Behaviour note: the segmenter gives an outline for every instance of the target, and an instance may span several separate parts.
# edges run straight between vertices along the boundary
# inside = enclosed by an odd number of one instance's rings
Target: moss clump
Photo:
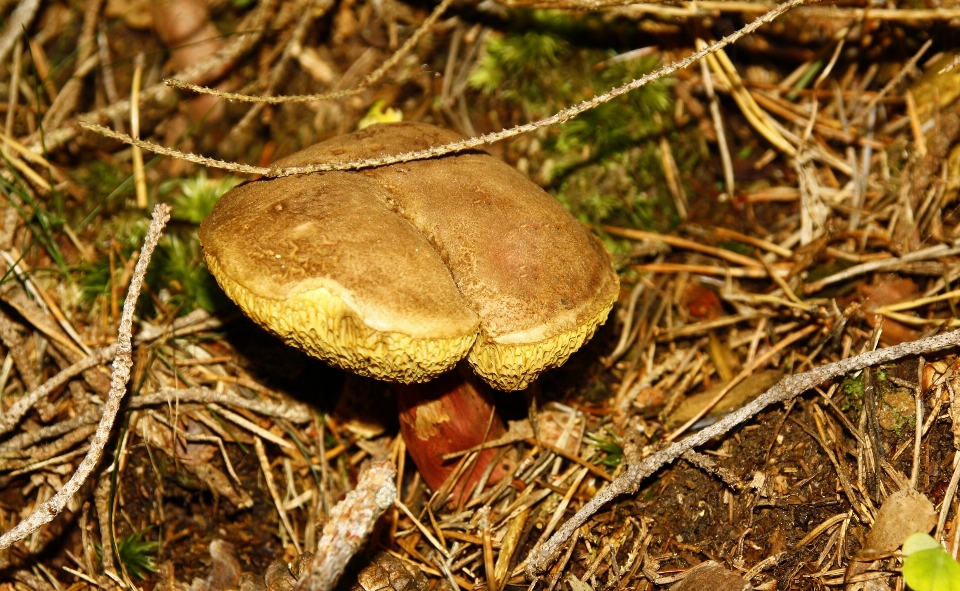
[[[144,538],[151,528],[147,528],[125,537],[116,540],[116,554],[123,566],[123,570],[131,577],[138,580],[146,579],[147,574],[156,572],[158,568],[156,561],[156,556],[160,548],[160,542],[147,540]],[[96,548],[98,558],[102,560],[102,546],[97,541]]]
[[[241,183],[242,179],[230,176],[217,179],[209,179],[205,171],[201,170],[197,175],[191,178],[168,181],[160,186],[161,197],[170,199],[173,210],[172,215],[174,219],[198,225],[212,212],[213,208],[224,193]]]
[[[608,429],[605,435],[597,433],[587,434],[587,438],[591,444],[595,446],[599,451],[603,453],[603,456],[593,461],[596,464],[602,465],[608,468],[615,469],[622,463],[623,457],[623,438]]]
[[[193,177],[169,181],[159,187],[160,198],[172,203],[174,223],[170,224],[159,244],[147,276],[147,283],[156,293],[163,304],[176,310],[178,314],[185,314],[199,307],[212,312],[227,304],[227,300],[206,267],[197,236],[198,225],[209,213],[222,195],[241,181],[235,178],[209,179],[204,171]],[[122,278],[125,264],[141,246],[149,225],[148,212],[132,209],[119,211],[102,226],[101,242],[108,244],[114,256],[106,255],[86,267],[81,287],[84,298],[91,302],[108,296]],[[146,294],[141,301],[147,313],[154,308],[154,301]]]
[[[862,409],[864,396],[864,381],[862,373],[854,377],[845,377],[841,384],[841,389],[845,395],[845,397],[841,404],[841,408],[844,412],[852,408],[858,412]]]
[[[491,37],[486,46],[486,51],[469,77],[469,84],[474,88],[488,95],[498,94],[503,100],[520,102],[531,115],[543,115],[554,103],[548,91],[570,82],[563,79],[558,68],[561,57],[566,57],[571,48],[566,41],[550,33],[528,31],[523,33]]]

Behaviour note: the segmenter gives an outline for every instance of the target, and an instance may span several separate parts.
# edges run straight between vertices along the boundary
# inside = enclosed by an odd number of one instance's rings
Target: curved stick
[[[0,549],[4,549],[21,540],[52,520],[61,512],[68,501],[82,486],[99,461],[110,434],[129,380],[132,364],[132,326],[135,307],[149,262],[164,227],[170,216],[170,206],[159,203],[155,208],[148,233],[135,269],[124,304],[118,332],[117,351],[114,361],[110,389],[97,430],[91,440],[89,451],[64,487],[47,501],[39,505],[30,516],[0,538]]]
[[[786,401],[827,380],[872,366],[910,356],[937,351],[960,345],[960,330],[865,353],[825,365],[805,373],[785,377],[772,388],[742,408],[728,415],[716,423],[658,452],[638,463],[631,465],[607,487],[598,493],[545,542],[532,550],[528,558],[527,576],[532,579],[545,570],[555,554],[571,535],[604,505],[621,494],[635,493],[647,477],[693,448],[730,431],[774,403]]]

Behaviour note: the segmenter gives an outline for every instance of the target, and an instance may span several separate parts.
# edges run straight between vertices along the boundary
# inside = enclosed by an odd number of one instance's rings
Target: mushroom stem
[[[443,455],[472,448],[500,437],[506,433],[503,422],[494,409],[491,389],[459,367],[426,384],[399,385],[396,389],[401,430],[408,450],[426,484],[434,490],[438,490],[456,468],[459,460],[444,460]],[[496,449],[490,448],[482,451],[467,475],[460,477],[459,484],[453,490],[469,490],[477,483],[496,456]],[[507,471],[498,466],[491,472],[490,483],[499,480]]]

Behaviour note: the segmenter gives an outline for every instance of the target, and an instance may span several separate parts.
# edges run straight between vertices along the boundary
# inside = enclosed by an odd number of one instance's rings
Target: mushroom
[[[441,455],[474,446],[504,433],[502,422],[494,421],[488,390],[452,372],[431,387],[412,386],[448,373],[463,358],[486,384],[505,391],[524,390],[543,370],[563,364],[604,322],[619,292],[618,277],[602,244],[546,192],[505,163],[483,152],[470,152],[352,172],[329,172],[254,181],[234,189],[223,197],[199,230],[208,266],[224,290],[251,318],[290,344],[351,372],[408,385],[397,389],[406,445],[427,483],[436,489],[453,467]],[[275,163],[279,167],[350,161],[418,150],[459,140],[457,134],[422,122],[377,125],[309,147]],[[466,440],[456,436],[466,425],[474,428]]]

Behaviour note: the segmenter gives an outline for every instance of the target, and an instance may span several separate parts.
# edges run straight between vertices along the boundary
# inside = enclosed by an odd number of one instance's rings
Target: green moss
[[[904,433],[907,429],[913,429],[916,424],[916,417],[905,415],[898,409],[884,400],[883,403],[886,410],[892,414],[894,418],[894,425],[893,429],[897,437],[902,437]]]
[[[157,289],[165,289],[168,295],[166,303],[179,309],[180,313],[187,313],[199,307],[212,313],[226,304],[225,296],[208,270],[203,258],[199,242],[194,231],[185,235],[171,234],[163,237],[158,246],[148,277],[149,283]]]
[[[753,246],[739,242],[731,241],[725,241],[720,244],[720,248],[743,255],[748,256],[753,254],[755,250]]]
[[[533,106],[538,115],[548,103],[547,89],[555,88],[561,81],[555,74],[561,57],[566,57],[569,51],[569,44],[551,33],[529,32],[492,38],[487,42],[486,51],[469,77],[469,85],[487,94],[497,94],[505,100],[523,101]]]
[[[127,574],[134,579],[142,580],[146,578],[147,573],[152,573],[157,571],[156,555],[160,548],[160,543],[156,541],[151,541],[144,539],[150,528],[146,528],[135,533],[117,540],[116,545],[117,554]],[[96,546],[98,558],[102,556],[102,546],[97,541]]]
[[[613,469],[619,466],[623,459],[623,438],[608,429],[606,435],[594,434],[587,434],[586,437],[590,443],[599,449],[604,454],[601,458],[594,460],[594,463]]]
[[[659,144],[660,134],[670,134],[671,147],[682,176],[692,171],[699,160],[697,143],[671,131],[673,100],[669,80],[658,80],[599,106],[559,126],[537,133],[536,146],[519,155],[526,160],[532,176],[549,190],[581,221],[597,230],[604,224],[665,231],[679,221],[665,183]],[[512,114],[507,118],[531,120],[554,114],[562,108],[577,104],[649,73],[661,65],[655,56],[631,57],[603,44],[616,42],[617,34],[599,35],[599,24],[591,17],[580,18],[550,11],[534,11],[517,18],[526,26],[516,32],[492,35],[469,79],[471,86],[513,113],[520,109],[520,118]],[[603,237],[613,253],[625,253],[630,246],[626,241]]]
[[[859,412],[862,408],[864,395],[864,380],[862,372],[855,378],[849,377],[845,377],[841,385],[841,390],[845,393],[845,398],[841,406],[844,411],[852,408]]]
[[[92,264],[80,269],[81,273],[81,293],[85,301],[92,302],[98,297],[107,295],[111,286],[111,280],[109,259],[103,256]]]
[[[632,243],[627,240],[612,237],[602,231],[601,226],[607,224],[631,228],[662,229],[678,221],[669,192],[662,182],[657,182],[659,168],[658,149],[653,142],[647,142],[642,145],[620,152],[616,152],[601,160],[571,170],[554,189],[556,198],[583,223],[594,228],[604,241],[608,249],[615,255],[629,253]]]
[[[240,183],[242,179],[230,176],[217,179],[212,179],[207,177],[206,171],[201,170],[196,176],[188,179],[179,179],[165,182],[160,187],[161,198],[170,200],[173,210],[172,215],[175,219],[198,225],[208,216],[222,195]]]
[[[896,386],[887,378],[886,368],[882,366],[876,369],[874,375],[876,384],[881,390],[881,392],[885,392]]]

